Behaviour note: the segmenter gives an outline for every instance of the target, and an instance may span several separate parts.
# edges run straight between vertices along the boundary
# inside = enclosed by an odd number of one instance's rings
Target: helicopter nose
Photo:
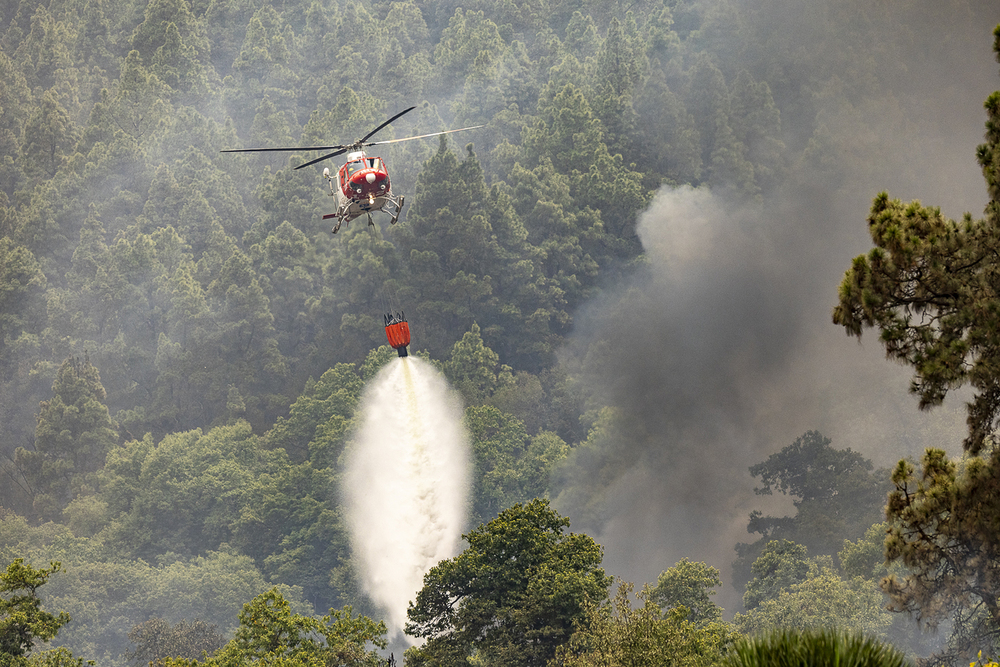
[[[376,175],[373,173],[368,173],[365,177],[366,182],[370,184],[373,183],[376,179]]]

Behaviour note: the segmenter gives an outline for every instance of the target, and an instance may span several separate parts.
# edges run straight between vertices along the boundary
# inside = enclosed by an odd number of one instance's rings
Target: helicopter
[[[337,219],[332,231],[335,235],[341,226],[362,215],[368,214],[368,224],[374,226],[371,214],[379,210],[390,215],[390,224],[396,224],[405,201],[404,195],[393,195],[387,167],[382,157],[368,156],[363,148],[437,136],[484,127],[480,125],[390,140],[367,142],[371,137],[400,117],[416,108],[412,106],[398,113],[361,138],[350,144],[328,146],[225,149],[220,152],[268,152],[333,151],[293,168],[297,170],[346,153],[346,161],[334,175],[328,167],[324,168],[323,175],[329,186],[329,195],[337,198],[337,212],[323,215],[323,219]]]

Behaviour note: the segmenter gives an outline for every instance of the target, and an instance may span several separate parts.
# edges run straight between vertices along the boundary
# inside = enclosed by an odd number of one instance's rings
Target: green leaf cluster
[[[406,651],[408,664],[464,664],[473,653],[491,665],[545,665],[572,633],[575,622],[583,616],[586,600],[598,602],[606,598],[611,581],[601,568],[602,548],[586,535],[562,532],[570,523],[540,499],[511,507],[464,536],[469,545],[462,554],[436,565],[424,576],[424,586],[408,609],[407,634],[426,639],[424,644]]]
[[[692,562],[686,557],[660,574],[655,585],[648,593],[649,599],[664,610],[684,608],[688,611],[687,619],[697,624],[702,624],[721,621],[723,610],[710,599],[717,592],[713,589],[722,585],[719,571],[703,562]]]
[[[935,627],[947,617],[953,621],[950,645],[944,652],[964,659],[981,651],[991,654],[996,651],[996,630],[1000,625],[1000,588],[1000,545],[997,540],[998,510],[996,501],[1000,455],[994,446],[980,456],[951,461],[940,449],[928,449],[921,460],[919,473],[912,463],[901,460],[893,472],[894,490],[890,493],[886,512],[889,526],[885,542],[885,560],[904,566],[904,571],[891,574],[882,581],[882,588],[889,596],[893,610],[911,612],[926,626]]]
[[[560,647],[552,664],[562,667],[587,667],[594,666],[621,667],[646,664],[674,665],[688,667],[705,667],[725,664],[725,657],[738,636],[729,625],[717,620],[698,623],[688,617],[688,608],[682,605],[675,606],[664,614],[648,588],[632,596],[632,585],[621,583],[613,599],[600,604],[588,603],[585,618],[580,621],[569,642]]]
[[[385,647],[385,624],[363,616],[354,616],[350,607],[339,610],[331,610],[329,615],[319,618],[293,613],[289,604],[275,588],[245,604],[239,615],[240,624],[233,639],[211,656],[199,661],[168,657],[163,662],[164,667],[173,667],[266,665],[351,666],[376,667],[384,662],[375,649]]]
[[[9,563],[0,579],[0,659],[12,665],[27,664],[26,656],[30,653],[36,642],[45,642],[55,637],[61,627],[70,621],[69,615],[62,611],[57,615],[41,610],[41,600],[36,590],[44,585],[51,574],[61,571],[61,564],[53,561],[48,568],[37,569],[25,564],[23,559],[18,558]]]
[[[858,576],[848,577],[832,565],[832,559],[822,558],[804,560],[805,550],[801,548],[801,557],[787,550],[783,554],[779,548],[766,550],[754,564],[759,573],[748,585],[744,602],[749,611],[736,614],[732,624],[746,635],[758,634],[772,628],[797,628],[801,629],[836,628],[869,637],[885,640],[893,618],[886,608],[883,594],[874,580]]]

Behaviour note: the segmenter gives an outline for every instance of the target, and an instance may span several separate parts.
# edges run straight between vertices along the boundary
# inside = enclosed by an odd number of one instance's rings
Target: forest
[[[1000,235],[1000,83],[1000,5],[981,0],[634,0],[0,0],[0,567],[0,627],[21,603],[52,612],[33,642],[0,647],[20,664],[191,665],[195,662],[381,665],[386,652],[416,664],[597,664],[594,647],[607,642],[617,664],[632,664],[621,628],[652,626],[646,658],[719,665],[738,639],[775,628],[841,628],[873,638],[929,665],[1000,656],[1000,553],[994,485],[1000,461],[992,436],[1000,413],[1000,281],[994,273]],[[395,355],[383,335],[387,300],[409,317],[412,355],[432,364],[460,395],[473,468],[462,552],[429,572],[405,627],[392,627],[359,581],[341,489],[364,388]],[[482,125],[467,132],[377,147],[406,203],[398,222],[356,220],[334,236],[322,164],[296,170],[316,152],[232,154],[225,149],[266,146],[329,146],[353,141],[414,104],[376,140]],[[493,535],[519,534],[541,567],[562,567],[546,599],[489,598],[492,612],[521,619],[467,618],[435,606],[462,587],[461,572],[512,584],[521,574],[493,569]],[[281,659],[251,653],[279,637],[295,646]],[[535,596],[549,584],[521,581]]]

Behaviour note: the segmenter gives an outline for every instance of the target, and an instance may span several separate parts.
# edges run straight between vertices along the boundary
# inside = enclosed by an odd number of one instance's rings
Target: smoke
[[[361,423],[348,456],[344,488],[354,558],[365,587],[373,601],[384,609],[390,632],[401,633],[405,624],[407,607],[421,588],[424,574],[439,561],[455,556],[465,523],[469,483],[468,437],[461,423],[462,412],[459,399],[440,373],[427,363],[414,357],[398,358],[387,364],[367,387],[361,401]]]
[[[585,379],[599,403],[616,407],[623,415],[603,456],[571,476],[575,479],[611,479],[603,487],[591,487],[584,495],[599,496],[599,511],[579,511],[594,499],[560,495],[556,504],[605,546],[608,571],[635,582],[649,582],[683,557],[706,561],[728,577],[736,543],[755,540],[745,529],[751,509],[782,515],[792,510],[780,500],[755,496],[749,468],[811,429],[819,429],[838,448],[853,448],[887,467],[895,458],[917,454],[927,444],[960,443],[964,415],[950,407],[935,413],[918,413],[914,399],[907,395],[907,369],[887,364],[873,335],[860,345],[829,323],[839,277],[829,264],[847,268],[850,256],[827,257],[823,248],[833,235],[818,233],[792,210],[739,207],[704,189],[662,189],[637,225],[649,265],[628,284],[579,315],[575,343],[564,351],[564,363]],[[731,610],[738,605],[739,592],[724,588],[719,602]],[[791,228],[798,220],[807,230]]]
[[[595,405],[610,405],[625,417],[597,449],[574,456],[555,506],[604,546],[607,571],[635,583],[650,582],[684,556],[719,568],[725,581],[717,601],[730,611],[738,609],[741,593],[728,585],[735,544],[757,539],[745,531],[751,509],[779,516],[794,512],[787,499],[756,496],[748,467],[786,446],[809,429],[820,430],[838,449],[852,448],[884,467],[933,445],[958,454],[965,427],[962,395],[929,412],[920,412],[908,389],[911,370],[886,361],[875,331],[858,342],[830,322],[839,283],[852,258],[871,247],[864,221],[873,196],[883,188],[893,196],[938,205],[946,215],[981,214],[987,198],[974,152],[983,135],[982,101],[998,83],[988,43],[973,55],[967,47],[964,71],[926,81],[914,76],[893,95],[846,104],[834,98],[820,109],[813,128],[783,127],[790,136],[814,136],[817,149],[798,156],[785,183],[756,203],[693,187],[662,188],[637,223],[645,254],[645,265],[626,284],[610,290],[576,314],[573,338],[560,355],[565,368],[589,387]],[[938,43],[912,26],[915,48],[928,50]],[[945,120],[932,110],[955,109]],[[993,26],[977,26],[987,38]]]

